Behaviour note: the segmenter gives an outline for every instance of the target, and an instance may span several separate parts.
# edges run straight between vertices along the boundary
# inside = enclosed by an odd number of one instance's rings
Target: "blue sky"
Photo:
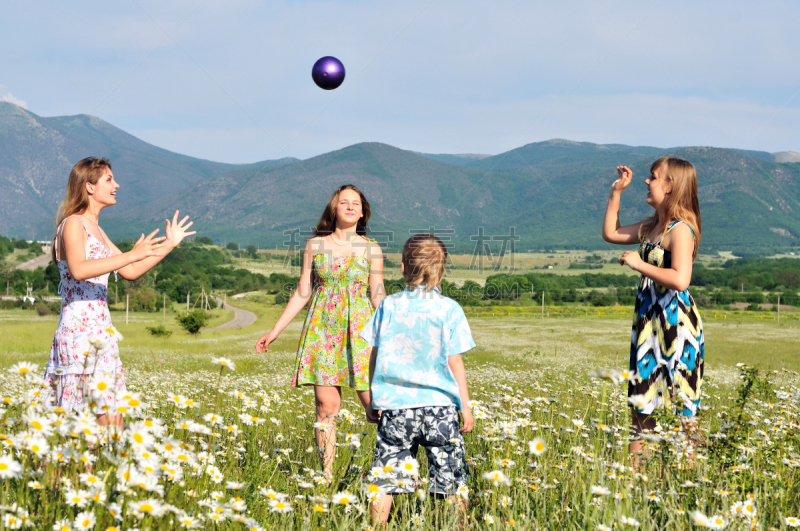
[[[0,99],[19,103],[41,116],[91,113],[149,142],[180,153],[227,162],[249,162],[286,156],[305,158],[363,141],[380,141],[410,150],[437,153],[498,153],[529,143],[558,137],[581,141],[662,146],[704,145],[775,151],[800,151],[800,2],[687,1],[586,1],[549,2],[409,0],[401,2],[355,1],[138,1],[5,3],[0,21]],[[344,85],[332,93],[316,88],[309,74],[314,61],[325,54],[339,57],[348,69]]]

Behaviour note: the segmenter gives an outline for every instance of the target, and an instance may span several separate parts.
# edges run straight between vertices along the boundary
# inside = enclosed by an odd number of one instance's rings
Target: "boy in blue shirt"
[[[476,347],[462,308],[455,301],[441,295],[437,287],[444,274],[447,252],[441,240],[430,234],[413,235],[404,245],[401,265],[406,283],[405,291],[385,297],[360,335],[373,346],[370,361],[371,402],[366,411],[368,421],[379,424],[373,469],[375,473],[374,483],[382,491],[372,505],[372,518],[384,524],[388,520],[393,494],[413,492],[417,472],[416,456],[419,446],[425,448],[428,457],[430,478],[428,489],[430,493],[456,500],[459,494],[462,508],[467,506],[467,468],[462,433],[471,431],[474,423],[461,354]],[[459,409],[463,419],[463,427],[459,421]]]

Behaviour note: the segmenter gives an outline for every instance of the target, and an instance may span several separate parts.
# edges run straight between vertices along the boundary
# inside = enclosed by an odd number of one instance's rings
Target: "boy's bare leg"
[[[339,412],[341,403],[341,389],[337,386],[315,386],[316,416],[316,422],[327,425],[326,429],[315,428],[315,436],[317,447],[321,455],[321,461],[324,475],[331,482],[333,478],[333,467],[336,451],[336,424],[335,419]]]
[[[392,494],[385,494],[378,497],[376,501],[372,503],[371,510],[372,520],[374,524],[386,525],[391,511],[392,501]]]

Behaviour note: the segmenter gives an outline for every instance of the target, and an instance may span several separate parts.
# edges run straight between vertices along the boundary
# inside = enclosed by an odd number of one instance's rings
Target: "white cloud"
[[[9,92],[4,92],[5,87],[0,84],[0,102],[6,102],[14,104],[23,108],[27,109],[27,102],[18,98],[14,96]]]

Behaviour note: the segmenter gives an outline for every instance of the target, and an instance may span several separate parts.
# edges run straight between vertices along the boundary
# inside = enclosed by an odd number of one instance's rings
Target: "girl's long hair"
[[[665,220],[663,220],[662,231],[666,230],[669,223],[680,220],[686,222],[691,228],[694,234],[693,260],[696,259],[701,237],[702,226],[698,195],[696,168],[689,162],[683,159],[675,157],[663,157],[653,162],[650,168],[651,175],[663,165],[666,165],[666,175],[672,187],[666,199]],[[657,211],[650,217],[645,219],[640,226],[638,235],[641,242],[648,233],[662,221]]]
[[[314,233],[312,237],[331,235],[335,229],[335,215],[340,193],[345,190],[352,190],[359,194],[361,202],[363,215],[357,222],[356,233],[363,237],[367,238],[367,225],[371,215],[371,209],[370,204],[362,192],[355,185],[349,184],[341,186],[335,190],[328,202],[316,226]]]
[[[52,255],[53,263],[57,263],[55,239],[59,237],[58,229],[64,219],[72,215],[82,213],[89,207],[89,195],[86,189],[86,183],[96,184],[106,171],[111,169],[111,164],[108,159],[97,157],[86,157],[74,165],[69,175],[65,196],[57,211],[56,218],[56,233],[52,248]]]

